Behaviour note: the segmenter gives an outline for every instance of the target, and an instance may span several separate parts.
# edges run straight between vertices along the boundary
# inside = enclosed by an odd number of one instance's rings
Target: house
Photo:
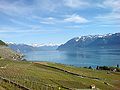
[[[91,86],[90,84],[90,89],[95,89],[96,88],[94,84],[92,84]]]
[[[116,72],[118,70],[114,69],[113,68],[113,72]]]

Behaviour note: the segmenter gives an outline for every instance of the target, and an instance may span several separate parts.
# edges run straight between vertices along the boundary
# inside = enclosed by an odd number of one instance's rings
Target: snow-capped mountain
[[[12,43],[8,43],[8,46],[15,51],[23,53],[33,51],[46,51],[51,50],[55,50],[59,47],[56,45],[48,45],[34,44],[30,45],[24,44],[18,44]]]
[[[36,44],[30,44],[30,46],[37,47],[41,47],[46,46],[51,47],[55,46],[59,46],[61,44],[55,44],[51,43],[47,44],[40,44],[34,43]]]
[[[90,35],[86,36],[76,37],[70,40],[64,44],[60,45],[58,48],[58,50],[68,50],[81,48],[94,47],[103,47],[101,48],[105,47],[118,46],[120,46],[120,33],[116,33],[114,34],[99,35]]]

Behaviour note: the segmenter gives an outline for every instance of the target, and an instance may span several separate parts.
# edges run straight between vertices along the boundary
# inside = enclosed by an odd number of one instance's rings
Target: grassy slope
[[[72,89],[74,90],[74,88],[78,89],[83,88],[81,89],[88,88],[91,84],[95,84],[97,88],[99,88],[103,90],[114,90],[118,88],[120,88],[118,80],[119,82],[120,80],[120,73],[114,74],[112,73],[109,75],[106,74],[107,71],[95,71],[82,68],[78,68],[69,66],[61,65],[62,64],[47,63],[42,63],[38,64],[30,62],[17,61],[5,60],[0,60],[0,76],[11,81],[13,81],[18,84],[26,87],[33,90],[53,90],[54,87],[54,90],[58,90],[58,89],[60,86],[62,90]],[[87,76],[91,76],[95,77],[104,78],[106,82],[110,82],[110,83],[112,86],[107,85],[103,83],[104,79],[103,81],[95,80],[86,77],[84,78],[80,77],[61,71],[54,68],[46,67],[48,66],[53,66],[55,67],[62,68],[64,69],[75,73],[82,74]],[[3,80],[0,82],[0,86],[9,90],[20,90],[20,88],[18,88],[18,86],[12,84],[4,81]],[[42,65],[44,64],[46,65]]]
[[[115,88],[117,89],[120,88],[120,72],[111,72],[110,74],[106,73],[109,71],[101,70],[94,70],[83,68],[78,68],[71,66],[62,65],[62,64],[48,63],[51,67],[52,66],[63,69],[64,70],[66,70],[77,74],[90,77],[102,79],[102,80],[99,81],[105,82],[110,84]]]
[[[2,58],[14,60],[20,60],[22,57],[22,55],[14,51],[7,47],[7,44],[1,40],[0,41],[0,58]]]
[[[0,46],[0,58],[3,58],[16,60],[22,59],[20,58],[23,56],[18,53],[12,50],[6,46]]]

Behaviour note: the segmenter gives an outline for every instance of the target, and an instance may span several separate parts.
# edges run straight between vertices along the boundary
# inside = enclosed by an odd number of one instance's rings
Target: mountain
[[[23,55],[14,51],[8,47],[6,43],[0,40],[0,61],[1,59],[14,60],[22,60]]]
[[[14,44],[10,43],[8,44],[9,48],[13,49],[15,51],[23,53],[27,52],[36,51],[46,51],[55,50],[59,47],[56,45],[39,45],[35,44],[33,45],[19,44]]]
[[[35,48],[29,45],[23,44],[14,44],[10,43],[8,44],[9,48],[11,48],[13,50],[21,53],[33,51],[34,49]]]
[[[35,50],[42,51],[47,51],[56,50],[58,48],[58,44],[46,44],[48,45],[44,44],[33,44],[30,46],[33,46]]]
[[[116,34],[112,34],[100,35],[90,35],[86,36],[76,37],[70,40],[64,44],[60,45],[57,49],[58,50],[70,50],[82,48],[102,48],[117,47],[115,46],[120,47],[120,33],[114,33]]]

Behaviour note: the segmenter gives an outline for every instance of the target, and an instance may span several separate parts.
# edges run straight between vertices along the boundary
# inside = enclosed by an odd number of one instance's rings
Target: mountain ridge
[[[42,46],[38,45],[34,45],[20,44],[10,43],[8,44],[9,48],[13,49],[13,50],[18,52],[23,53],[34,51],[43,51],[56,50],[58,46],[57,45],[55,46],[49,45],[51,46],[45,45],[40,45]]]
[[[60,45],[57,49],[58,50],[70,50],[82,48],[89,48],[87,47],[96,48],[94,47],[99,48],[97,47],[102,48],[112,46],[119,46],[120,44],[120,33],[116,33],[114,34],[99,35],[90,35],[78,37],[73,38],[68,41],[64,44]]]

